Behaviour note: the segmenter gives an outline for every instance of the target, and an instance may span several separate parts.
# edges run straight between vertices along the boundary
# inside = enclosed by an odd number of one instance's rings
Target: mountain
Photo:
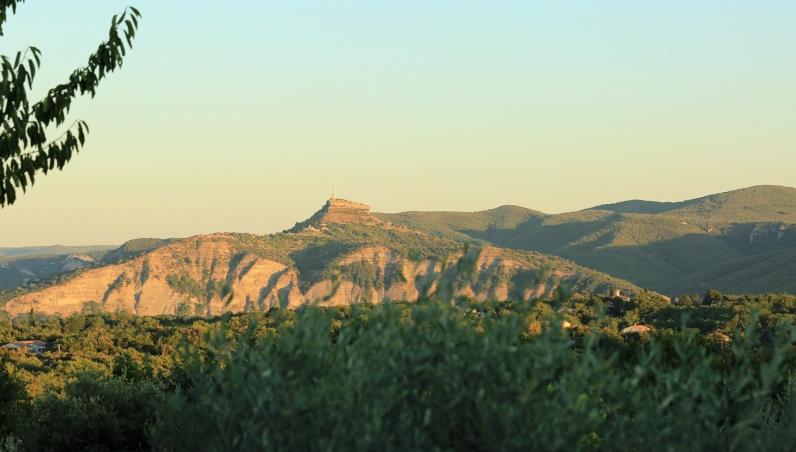
[[[108,252],[103,256],[101,261],[105,264],[116,263],[131,259],[168,244],[174,239],[140,238],[127,241],[119,247]]]
[[[665,213],[704,224],[772,222],[796,223],[796,188],[766,185],[761,185],[707,196],[682,202],[669,202],[629,201],[595,207],[588,210],[605,210],[618,213]]]
[[[89,254],[107,251],[115,248],[116,246],[95,245],[79,246],[52,245],[49,246],[13,247],[0,247],[0,259],[5,258],[15,258],[37,256],[59,256],[73,254]]]
[[[560,288],[577,293],[605,293],[616,288],[635,295],[642,290],[636,285],[578,265],[567,260],[535,252],[511,250],[488,245],[465,246],[462,242],[382,220],[371,213],[366,205],[333,198],[312,217],[288,231],[264,236],[220,233],[173,240],[137,242],[133,249],[152,247],[140,253],[108,253],[123,256],[114,262],[81,272],[47,287],[14,297],[4,305],[7,312],[15,314],[31,311],[66,315],[87,309],[120,310],[147,315],[168,314],[214,315],[229,311],[261,310],[280,305],[291,307],[310,302],[328,305],[343,305],[358,301],[374,303],[396,300],[415,300],[424,295],[458,294],[480,299],[553,297]],[[516,220],[499,215],[503,225],[514,225]]]
[[[110,246],[77,246],[73,247],[57,245],[53,246],[15,248],[0,248],[0,290],[11,289],[26,284],[47,279],[55,275],[93,266],[105,255],[108,250],[115,248]]]
[[[451,291],[479,298],[550,297],[560,285],[577,292],[602,292],[614,286],[636,294],[643,286],[665,294],[700,293],[712,287],[727,292],[796,292],[792,275],[796,274],[796,188],[773,186],[758,186],[678,202],[626,201],[563,214],[547,214],[514,205],[477,212],[433,212],[373,213],[366,204],[333,198],[308,219],[282,233],[263,236],[240,234],[214,234],[183,239],[136,239],[110,251],[97,251],[84,259],[75,254],[43,257],[29,255],[42,250],[12,251],[0,249],[0,253],[17,255],[0,259],[0,274],[13,284],[28,280],[25,286],[0,297],[9,312],[75,312],[90,306],[149,314],[177,312],[207,314],[248,309],[264,309],[282,302],[292,306],[307,302],[338,304],[359,300],[378,302],[393,299],[414,299],[430,290]]]
[[[392,214],[375,214],[380,220],[420,229],[439,236],[461,239],[468,238],[497,246],[548,253],[571,259],[578,263],[631,281],[641,286],[672,294],[701,291],[705,288],[767,292],[781,286],[776,274],[761,271],[754,283],[738,285],[718,273],[707,271],[722,265],[739,266],[763,261],[768,253],[796,249],[796,188],[774,186],[756,186],[679,202],[659,202],[636,200],[598,206],[578,212],[551,215],[520,208],[501,208],[473,213],[411,212]],[[790,253],[776,254],[777,259],[787,259]],[[698,271],[703,280],[693,279]]]
[[[693,292],[702,293],[708,289],[715,287],[721,287],[723,291],[730,293],[796,293],[796,247],[782,250],[766,252],[725,262],[702,269],[675,282],[673,288],[664,292],[675,293],[684,293],[683,287],[694,288]]]
[[[544,218],[546,214],[517,206],[501,206],[493,209],[476,212],[429,212],[415,211],[392,214],[373,214],[380,220],[415,228],[441,236],[463,240],[471,240],[480,233],[494,229],[501,230],[510,230],[516,228],[532,219]]]

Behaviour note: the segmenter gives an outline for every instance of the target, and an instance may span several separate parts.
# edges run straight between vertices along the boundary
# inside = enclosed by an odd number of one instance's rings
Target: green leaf
[[[15,202],[16,198],[16,193],[14,188],[10,181],[6,181],[5,194],[6,194],[7,202],[8,204],[12,204]]]
[[[35,77],[35,73],[36,69],[34,64],[32,60],[29,60],[28,63],[29,67],[28,78],[28,84],[30,89],[32,89],[32,84]]]
[[[72,101],[79,95],[89,94],[93,97],[100,82],[106,75],[121,67],[128,49],[132,48],[140,14],[136,8],[128,8],[120,15],[113,15],[109,36],[89,57],[87,65],[72,72],[67,81],[51,88],[43,98],[31,107],[27,97],[41,64],[41,50],[31,45],[25,52],[17,52],[13,60],[0,54],[0,104],[4,105],[5,112],[3,129],[0,137],[0,206],[12,203],[17,199],[14,187],[25,189],[34,182],[35,173],[40,170],[45,172],[57,166],[60,170],[84,144],[89,128],[85,122],[77,121],[78,129],[75,133],[68,130],[63,140],[47,145],[46,128],[53,125],[60,126],[67,120]],[[14,8],[19,0],[0,0],[0,34],[9,7]],[[38,153],[28,151],[28,147],[38,148]],[[120,24],[124,24],[124,39],[121,35]],[[28,59],[27,52],[32,53]]]
[[[85,140],[85,136],[82,125],[81,123],[78,123],[78,138],[81,145],[81,146],[84,144]]]

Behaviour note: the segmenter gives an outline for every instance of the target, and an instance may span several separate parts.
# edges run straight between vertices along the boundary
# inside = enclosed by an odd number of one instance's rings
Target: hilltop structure
[[[321,228],[326,225],[331,224],[342,224],[357,223],[364,224],[378,224],[383,223],[371,214],[369,205],[339,198],[332,196],[324,205],[321,209],[316,212],[308,219],[295,225],[289,232],[297,232],[305,230],[309,228]]]

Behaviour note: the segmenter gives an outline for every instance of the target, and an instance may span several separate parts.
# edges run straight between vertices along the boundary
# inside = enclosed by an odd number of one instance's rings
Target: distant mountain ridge
[[[586,210],[604,210],[620,213],[667,213],[674,216],[715,223],[734,223],[775,222],[796,223],[796,188],[768,185],[762,185],[715,194],[680,202],[660,202],[636,200],[598,206]]]
[[[142,238],[128,241],[120,246],[106,253],[102,258],[102,263],[108,264],[111,263],[116,263],[131,259],[168,244],[174,239]]]
[[[528,221],[535,218],[544,218],[546,214],[519,206],[506,205],[492,209],[473,212],[462,212],[444,211],[438,212],[428,211],[412,211],[392,214],[380,213],[372,214],[383,221],[415,228],[439,235],[465,240],[469,240],[473,238],[470,232],[485,231],[492,229],[503,230],[508,230],[516,228]]]
[[[50,245],[48,246],[7,247],[0,247],[0,259],[5,258],[14,258],[36,256],[55,256],[73,254],[82,254],[100,252],[116,249],[117,245],[98,245],[76,246]]]
[[[656,214],[671,211],[689,205],[689,201],[679,202],[662,202],[639,200],[629,200],[616,203],[596,206],[585,210],[598,211],[603,210],[618,213],[629,213]]]
[[[56,245],[52,246],[23,247],[15,248],[0,248],[0,290],[12,289],[27,283],[44,280],[56,275],[95,265],[110,250],[116,248],[112,246],[69,246]]]
[[[597,206],[582,211],[560,214],[544,214],[533,210],[513,207],[509,210],[502,208],[470,213],[410,212],[391,214],[376,214],[379,218],[446,237],[467,238],[503,247],[538,251],[571,259],[578,263],[631,281],[642,286],[672,294],[703,290],[712,287],[728,290],[759,292],[766,284],[766,273],[761,274],[757,281],[744,284],[730,284],[723,278],[708,278],[696,284],[692,275],[715,266],[743,266],[747,257],[759,262],[768,253],[790,249],[796,245],[796,188],[776,186],[756,186],[679,202],[660,202],[636,200]],[[783,285],[772,282],[769,290],[778,290]],[[512,211],[513,222],[503,220]]]
[[[53,283],[42,282],[17,292],[8,307],[23,311],[33,306],[54,312],[72,312],[94,302],[103,309],[125,309],[134,312],[167,313],[190,308],[191,312],[214,313],[226,310],[260,309],[285,300],[293,306],[319,298],[340,280],[344,297],[325,300],[334,304],[355,299],[377,302],[396,297],[416,297],[428,289],[424,284],[437,279],[447,284],[457,279],[445,270],[467,257],[461,248],[469,242],[479,264],[476,279],[457,289],[476,298],[499,297],[551,296],[560,285],[581,292],[606,291],[615,286],[635,294],[642,286],[666,294],[701,293],[710,288],[731,292],[796,292],[796,188],[772,186],[758,186],[678,202],[630,201],[601,205],[580,211],[553,215],[517,206],[503,206],[479,212],[433,212],[373,213],[366,204],[332,198],[315,214],[284,233],[261,236],[245,234],[214,234],[183,239],[134,239],[113,250],[95,251],[92,262],[63,255],[46,257],[52,275],[60,275]],[[0,277],[12,265],[26,262],[26,257],[0,258]],[[273,273],[250,273],[261,265],[272,269]],[[235,295],[222,303],[225,286]],[[37,280],[15,268],[27,280]],[[492,258],[483,262],[480,253]],[[156,272],[154,262],[163,263]],[[335,275],[342,265],[343,275]]]
[[[123,254],[124,258],[82,272],[50,286],[14,297],[3,307],[8,313],[17,314],[31,311],[65,315],[87,309],[120,310],[145,315],[169,314],[208,315],[249,310],[264,310],[276,306],[296,307],[304,303],[340,305],[356,302],[378,303],[393,300],[412,301],[424,296],[441,295],[467,296],[474,299],[551,298],[563,289],[568,293],[607,293],[618,288],[631,295],[643,291],[638,286],[560,258],[529,251],[510,250],[487,245],[466,246],[462,242],[391,224],[371,216],[364,204],[330,200],[319,212],[290,232],[259,236],[248,234],[213,234],[159,242],[150,240],[128,243],[128,247],[144,252]]]

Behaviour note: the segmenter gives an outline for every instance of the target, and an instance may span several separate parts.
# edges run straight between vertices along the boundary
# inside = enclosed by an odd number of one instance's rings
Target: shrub
[[[220,333],[204,349],[185,347],[180,357],[186,364],[188,382],[163,405],[151,430],[152,445],[165,450],[272,450],[422,450],[455,449],[484,450],[574,450],[703,449],[710,450],[787,449],[796,437],[792,381],[785,371],[791,365],[788,345],[796,338],[788,329],[771,336],[767,345],[751,327],[730,346],[717,352],[695,331],[672,332],[609,347],[596,336],[571,336],[559,328],[560,318],[533,315],[533,304],[487,305],[480,311],[435,302],[412,305],[355,306],[341,320],[339,311],[308,307],[295,312],[295,322],[277,322],[276,333],[242,340],[233,348]],[[529,321],[539,322],[540,334],[527,334]]]
[[[189,275],[183,273],[176,275],[171,275],[167,276],[166,280],[168,284],[175,292],[193,297],[197,299],[203,299],[206,291],[202,288],[201,284],[194,279]]]
[[[64,395],[51,394],[37,401],[33,406],[29,417],[21,428],[22,449],[36,451],[89,450],[96,451],[132,451],[148,449],[146,428],[163,394],[156,387],[148,383],[128,382],[116,379],[98,378],[94,375],[85,374],[66,386]]]

